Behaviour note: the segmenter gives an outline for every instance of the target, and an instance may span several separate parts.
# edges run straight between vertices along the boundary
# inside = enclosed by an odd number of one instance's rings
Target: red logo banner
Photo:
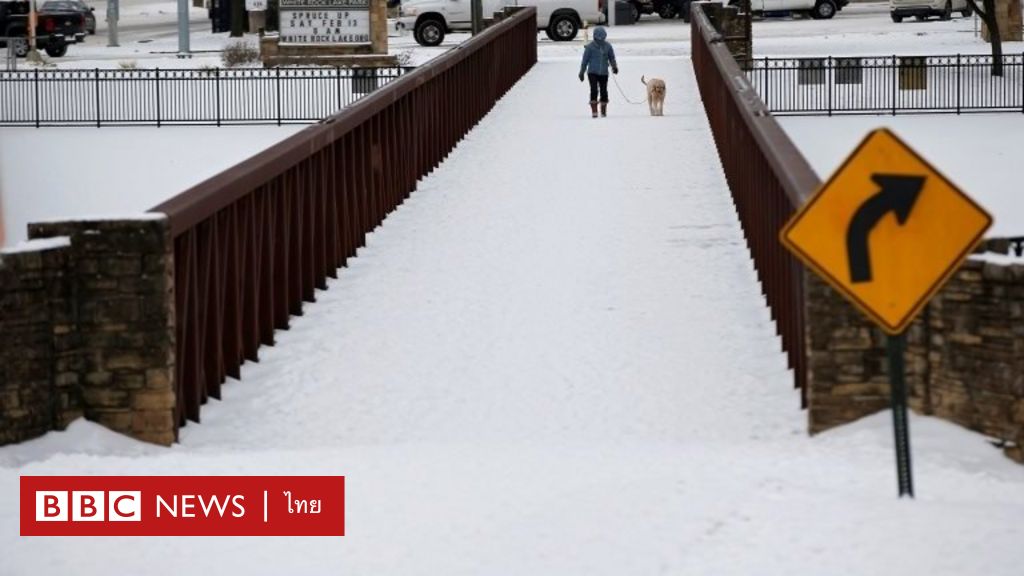
[[[20,480],[20,532],[23,536],[344,536],[345,478],[340,476],[275,476],[255,477],[233,476],[23,476]]]

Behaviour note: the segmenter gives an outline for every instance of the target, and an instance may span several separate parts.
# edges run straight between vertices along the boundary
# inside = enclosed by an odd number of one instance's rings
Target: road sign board
[[[804,207],[795,214],[780,234],[783,244],[891,335],[902,333],[920,310],[941,287],[978,243],[992,222],[991,216],[888,129],[878,129],[870,133]]]

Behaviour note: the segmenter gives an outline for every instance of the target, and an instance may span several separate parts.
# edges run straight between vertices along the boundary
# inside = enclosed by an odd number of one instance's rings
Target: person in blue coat
[[[598,102],[600,102],[600,115],[604,118],[607,114],[608,95],[607,86],[610,67],[611,73],[618,74],[618,69],[613,46],[606,40],[608,32],[601,26],[594,28],[593,36],[594,40],[585,46],[579,76],[581,83],[586,73],[590,87],[590,98],[589,105],[594,118],[598,118]]]

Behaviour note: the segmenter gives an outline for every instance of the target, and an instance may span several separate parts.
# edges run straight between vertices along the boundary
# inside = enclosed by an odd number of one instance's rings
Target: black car
[[[79,42],[85,36],[83,15],[78,12],[54,12],[44,13],[40,12],[37,18],[35,42],[38,49],[44,49],[50,57],[60,57],[66,54],[69,43]],[[0,48],[8,49],[10,45],[16,57],[25,57],[30,53],[29,30],[30,6],[28,1],[0,1]]]
[[[96,34],[96,19],[94,13],[94,8],[89,6],[82,0],[50,0],[43,3],[39,9],[39,13],[54,12],[74,12],[83,14],[85,25],[85,31],[89,34]]]

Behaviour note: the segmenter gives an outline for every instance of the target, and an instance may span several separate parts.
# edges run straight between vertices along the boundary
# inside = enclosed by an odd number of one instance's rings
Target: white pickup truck
[[[471,31],[471,0],[403,0],[399,8],[398,28],[412,29],[416,42],[424,46],[438,46],[448,31]],[[599,23],[605,20],[598,0],[482,0],[483,14],[487,16],[507,6],[535,6],[537,10],[537,20],[538,30],[544,30],[553,41],[572,41],[584,23]]]
[[[848,4],[849,0],[751,0],[751,12],[766,16],[777,14],[805,14],[817,19],[830,19],[839,11]],[[738,0],[730,0],[729,5],[739,5]]]

